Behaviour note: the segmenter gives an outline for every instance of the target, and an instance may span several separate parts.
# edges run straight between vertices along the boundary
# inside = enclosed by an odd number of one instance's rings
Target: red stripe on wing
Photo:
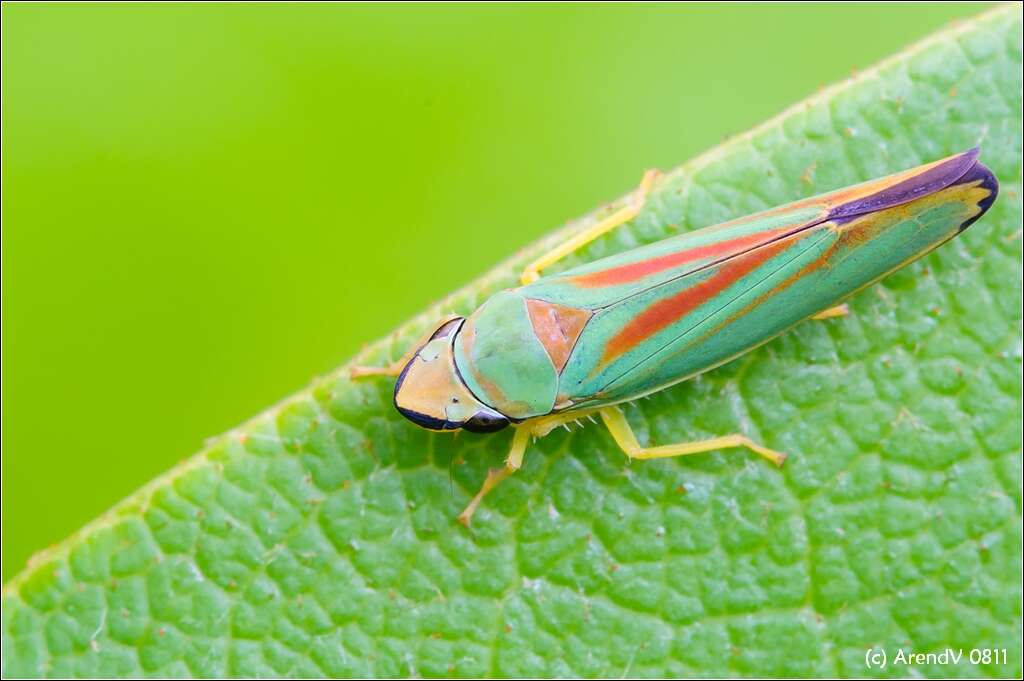
[[[702,304],[717,295],[775,255],[792,245],[792,240],[785,239],[748,252],[723,263],[712,276],[665,299],[655,302],[624,326],[607,344],[601,359],[600,367],[606,365],[665,328],[671,325]]]
[[[594,288],[619,285],[639,280],[645,277],[687,263],[707,259],[713,260],[734,255],[780,236],[793,229],[792,224],[779,229],[747,235],[729,240],[697,247],[661,256],[600,271],[578,275],[571,278],[570,282],[585,288]]]

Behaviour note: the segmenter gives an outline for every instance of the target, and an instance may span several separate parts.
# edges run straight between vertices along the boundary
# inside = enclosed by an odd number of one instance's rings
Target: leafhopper
[[[520,467],[530,442],[560,426],[587,416],[600,418],[628,458],[652,460],[742,446],[781,466],[786,456],[737,433],[696,442],[643,446],[618,406],[712,369],[772,339],[803,320],[846,314],[842,300],[920,257],[962,232],[990,208],[998,193],[997,178],[978,161],[979,149],[971,150],[886,177],[673,237],[543,278],[540,271],[604,233],[637,217],[659,175],[648,172],[630,205],[590,227],[525,268],[520,287],[498,292],[467,317],[449,316],[412,347],[405,357],[385,368],[353,368],[353,376],[395,375],[394,405],[409,421],[429,430],[486,433],[512,426],[515,431],[504,467],[491,470],[483,486],[458,519],[467,525],[485,494]]]

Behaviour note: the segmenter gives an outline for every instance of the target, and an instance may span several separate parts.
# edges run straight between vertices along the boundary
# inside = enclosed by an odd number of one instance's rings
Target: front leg
[[[481,488],[463,511],[457,518],[458,522],[467,527],[469,526],[473,515],[485,496],[499,484],[521,467],[526,448],[534,434],[534,428],[529,424],[524,424],[516,427],[510,451],[505,461],[505,465],[499,468],[491,468]]]
[[[372,376],[386,376],[397,377],[423,346],[433,338],[437,331],[453,320],[458,319],[460,315],[450,314],[442,319],[438,324],[433,326],[431,331],[425,333],[411,345],[408,351],[399,359],[382,367],[356,365],[349,368],[350,378],[354,380]]]
[[[422,345],[413,345],[409,351],[399,359],[387,365],[380,367],[357,365],[350,367],[350,378],[354,380],[372,376],[384,376],[397,377],[419,349]]]
[[[532,439],[545,436],[559,426],[566,426],[584,416],[587,412],[574,412],[565,414],[557,414],[535,418],[516,426],[511,447],[503,467],[490,469],[482,486],[466,508],[457,518],[458,522],[468,527],[473,516],[483,499],[487,494],[521,467],[526,449]]]

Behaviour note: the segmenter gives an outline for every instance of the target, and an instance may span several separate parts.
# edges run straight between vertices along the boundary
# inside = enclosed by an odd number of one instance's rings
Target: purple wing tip
[[[987,190],[989,194],[978,203],[979,213],[962,224],[960,228],[961,232],[971,225],[984,215],[997,198],[999,189],[998,179],[988,167],[979,162],[977,162],[962,176],[958,180],[959,185],[980,181],[979,186]]]
[[[889,187],[875,194],[838,206],[830,212],[829,219],[841,224],[850,220],[857,216],[890,208],[926,196],[956,183],[972,182],[981,179],[982,185],[992,193],[978,204],[982,209],[980,213],[962,226],[961,230],[966,228],[985,212],[995,199],[998,189],[998,183],[992,172],[978,161],[981,147],[974,147],[945,161],[927,170]]]

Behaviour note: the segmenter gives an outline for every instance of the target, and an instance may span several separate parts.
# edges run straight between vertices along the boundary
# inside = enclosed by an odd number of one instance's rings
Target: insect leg
[[[526,448],[534,431],[528,424],[517,428],[514,434],[511,449],[502,468],[491,468],[481,488],[456,520],[468,528],[472,517],[485,496],[505,479],[514,473],[521,467]]]
[[[584,411],[550,415],[536,418],[517,426],[509,453],[502,468],[492,468],[479,491],[466,508],[458,517],[458,521],[464,525],[468,526],[473,515],[486,494],[521,467],[526,449],[532,439],[545,436],[558,426],[576,421],[588,412]]]
[[[754,442],[745,436],[736,434],[701,441],[652,447],[641,447],[633,431],[621,410],[616,405],[600,410],[601,417],[615,441],[627,456],[634,459],[654,459],[702,453],[725,448],[744,447],[768,459],[780,467],[787,455],[764,447]]]
[[[811,319],[816,320],[823,320],[838,317],[848,316],[849,312],[849,305],[843,302],[842,304],[826,309],[812,316]]]
[[[528,265],[521,274],[521,281],[523,285],[531,283],[540,277],[540,270],[549,266],[602,235],[618,226],[635,218],[639,213],[645,203],[648,191],[659,174],[658,170],[647,170],[644,175],[631,203],[574,236]]]
[[[373,376],[398,376],[404,368],[422,346],[422,343],[416,343],[401,358],[387,365],[381,367],[365,366],[352,366],[350,369],[350,378],[355,379]]]
[[[457,521],[464,526],[468,527],[477,508],[482,501],[485,495],[493,489],[505,479],[514,473],[514,470],[506,466],[499,468],[491,468],[481,488],[467,506],[457,518]]]
[[[453,313],[443,319],[429,331],[425,333],[411,345],[409,350],[399,359],[383,367],[363,366],[350,366],[350,378],[357,379],[372,376],[388,376],[397,377],[408,363],[433,336],[437,329],[457,317]]]

